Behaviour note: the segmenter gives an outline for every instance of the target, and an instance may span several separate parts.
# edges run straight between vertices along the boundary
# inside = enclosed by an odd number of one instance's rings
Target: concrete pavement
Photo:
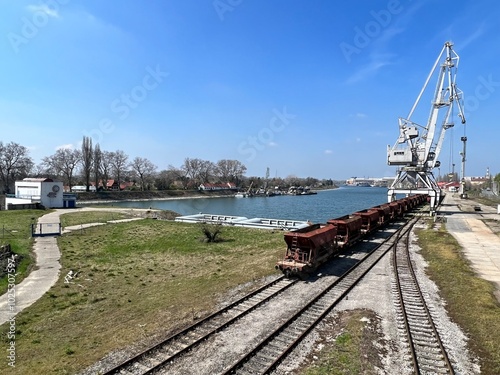
[[[42,296],[55,284],[58,279],[61,266],[59,261],[61,255],[57,243],[57,238],[53,236],[35,238],[34,251],[36,258],[36,269],[32,271],[23,281],[15,286],[15,301],[9,305],[8,294],[0,295],[0,325],[4,323],[21,311],[32,304]],[[59,223],[59,217],[61,209],[38,218],[37,224],[50,224]],[[65,210],[62,212],[69,212]]]
[[[463,200],[456,196],[448,193],[445,197],[443,203],[438,212],[438,215],[443,215],[446,219],[446,229],[459,243],[465,256],[470,262],[471,266],[478,276],[493,283],[496,288],[495,295],[500,303],[500,237],[491,230],[482,220],[487,219],[499,221],[500,217],[497,213],[497,209],[479,204],[468,200]],[[480,212],[474,209],[479,206]]]

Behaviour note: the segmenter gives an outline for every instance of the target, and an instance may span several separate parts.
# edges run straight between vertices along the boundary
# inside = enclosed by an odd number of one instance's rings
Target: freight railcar
[[[382,226],[388,223],[391,219],[391,209],[389,204],[384,204],[382,205],[374,206],[373,209],[377,210],[379,214],[379,226]]]
[[[367,234],[372,232],[379,227],[379,214],[378,210],[372,209],[365,209],[367,210],[362,210],[354,213],[355,216],[359,216],[362,220],[361,231],[362,234]]]
[[[362,221],[361,217],[352,215],[347,215],[334,219],[328,220],[327,224],[337,227],[337,236],[336,238],[338,246],[343,247],[349,246],[356,242],[361,238],[362,234]]]
[[[427,195],[416,195],[403,198],[396,201],[359,211],[351,215],[347,215],[329,220],[324,224],[313,224],[305,228],[285,233],[284,237],[287,247],[284,258],[276,263],[276,269],[280,270],[286,275],[304,277],[315,270],[321,265],[345,249],[396,219],[401,217],[418,205],[424,204],[427,200]]]
[[[284,259],[278,262],[276,268],[281,270],[288,276],[306,274],[315,269],[321,264],[334,255],[340,249],[337,245],[337,227],[327,224],[314,224],[304,228],[295,231],[286,233],[284,237],[287,247],[286,253]]]

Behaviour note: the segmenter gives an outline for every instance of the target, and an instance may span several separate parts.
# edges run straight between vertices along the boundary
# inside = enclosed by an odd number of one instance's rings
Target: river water
[[[168,200],[126,201],[113,203],[113,206],[137,208],[151,208],[174,211],[182,215],[205,213],[247,217],[248,218],[267,218],[297,220],[309,220],[315,223],[325,222],[330,219],[387,202],[387,189],[375,187],[342,187],[334,190],[318,191],[317,195],[297,196],[284,196],[241,198],[228,197],[218,198],[201,198]]]

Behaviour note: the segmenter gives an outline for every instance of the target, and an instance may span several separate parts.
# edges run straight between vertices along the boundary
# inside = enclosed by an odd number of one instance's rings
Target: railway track
[[[301,309],[274,331],[262,340],[257,346],[250,350],[228,369],[224,373],[224,375],[235,374],[267,374],[273,371],[293,350],[305,337],[349,292],[395,244],[398,233],[410,231],[410,224],[405,224],[399,228],[395,234],[381,244],[362,260],[334,281]]]
[[[244,355],[223,367],[220,373],[227,374],[266,374],[274,370],[293,350],[303,339],[349,292],[377,263],[385,254],[393,248],[400,237],[410,231],[412,224],[400,222],[395,234],[385,240],[340,277],[334,280],[325,288],[314,296],[308,303],[271,333],[265,337],[255,346],[246,350]],[[216,333],[223,330],[260,306],[277,296],[298,281],[282,277],[198,322],[164,341],[109,370],[103,374],[143,375],[163,373],[177,359],[196,348],[200,344]]]
[[[106,375],[116,374],[129,375],[142,375],[155,373],[160,369],[176,359],[178,357],[191,350],[214,334],[230,325],[263,304],[274,298],[297,282],[297,280],[291,280],[282,276],[220,310],[188,327],[180,332],[174,335],[105,372]]]
[[[415,374],[455,374],[453,367],[449,359],[420,288],[411,261],[409,249],[409,239],[410,231],[408,231],[402,240],[396,244],[393,254],[393,265],[395,272],[395,281],[393,285],[393,291],[397,296],[399,303],[396,307],[398,312],[398,325],[402,325],[406,334]]]

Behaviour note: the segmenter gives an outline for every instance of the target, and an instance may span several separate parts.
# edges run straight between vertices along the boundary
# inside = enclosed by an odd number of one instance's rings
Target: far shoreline
[[[208,196],[194,195],[192,196],[166,197],[139,198],[135,198],[118,200],[119,199],[113,200],[88,200],[78,201],[77,199],[77,204],[82,205],[89,205],[111,203],[131,202],[152,201],[159,201],[180,200],[195,199],[199,199],[206,198],[204,199],[219,198],[234,198],[234,195],[214,195]]]
[[[183,191],[173,190],[175,191],[151,192],[115,192],[93,193],[78,193],[77,206],[83,206],[105,204],[111,203],[132,202],[160,201],[196,199],[227,198],[235,198],[236,191],[227,192],[224,194],[207,191]],[[313,189],[317,192],[324,191],[337,190],[339,187],[323,189]],[[176,196],[158,196],[157,193],[170,195],[172,192],[183,193]],[[117,199],[107,199],[101,196],[110,194],[109,195],[113,197],[116,197],[120,195],[125,195]],[[136,197],[141,194],[148,194],[155,193],[146,198]],[[85,196],[91,199],[79,199]],[[95,194],[99,194],[100,196],[96,196]]]

